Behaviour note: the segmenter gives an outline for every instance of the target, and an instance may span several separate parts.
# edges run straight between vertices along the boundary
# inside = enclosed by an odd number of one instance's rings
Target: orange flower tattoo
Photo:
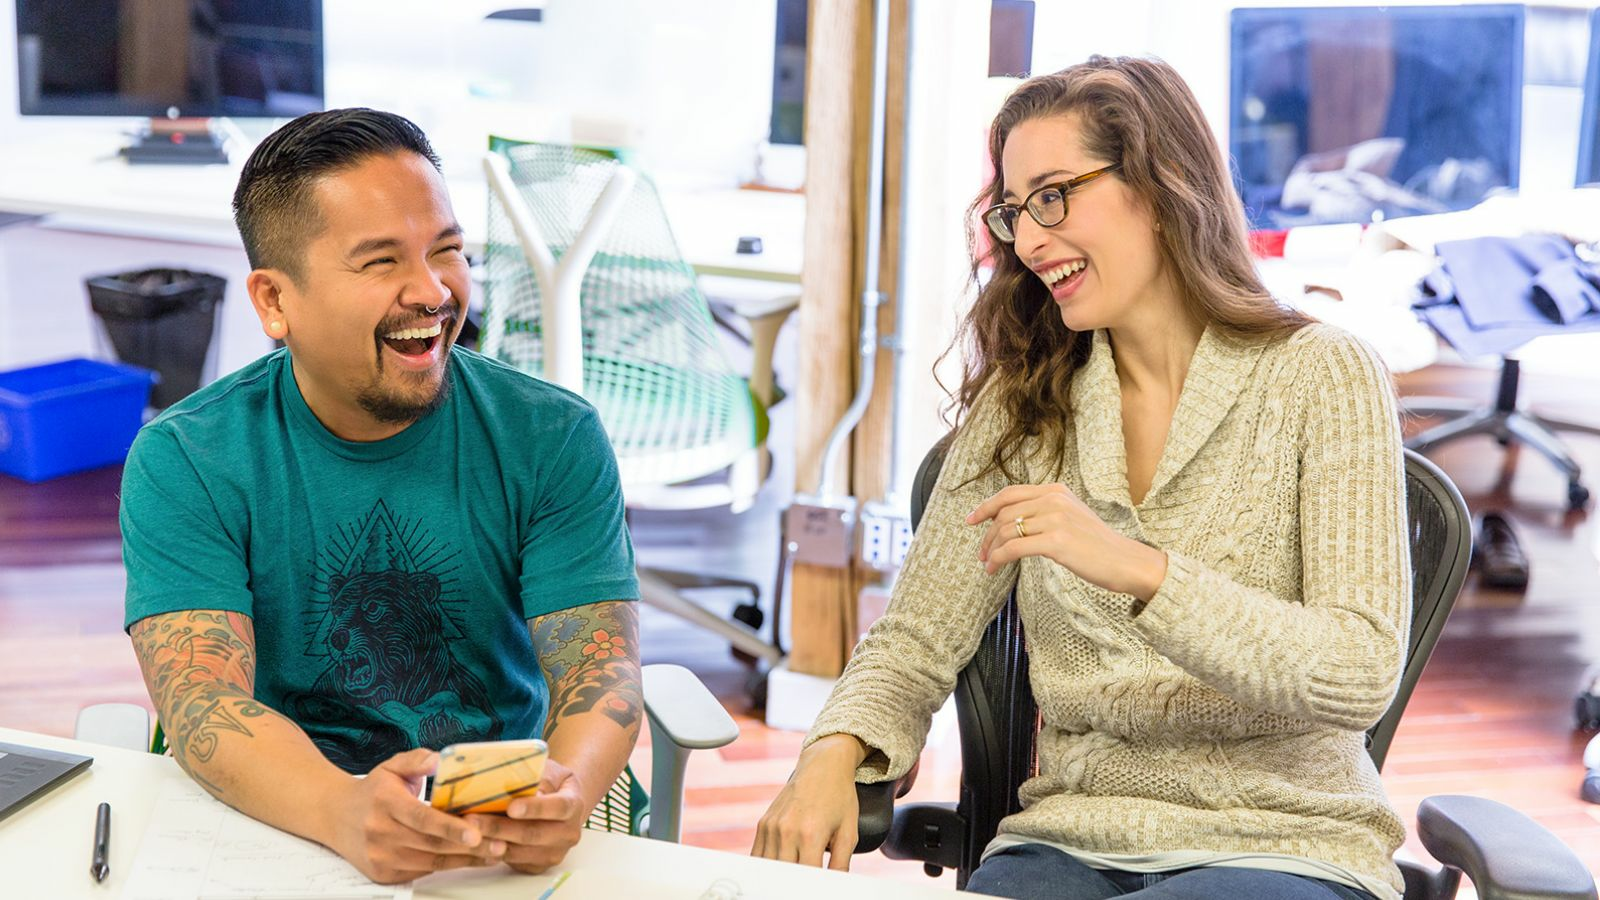
[[[598,660],[607,659],[614,655],[621,656],[627,643],[620,635],[613,637],[604,630],[596,630],[592,636],[592,642],[585,645],[582,650],[583,656],[592,656]]]
[[[600,712],[635,735],[643,712],[637,652],[638,640],[637,602],[606,601],[550,614],[532,623],[541,662],[550,690],[550,711],[547,737],[563,719],[591,712]],[[538,640],[537,635],[553,636],[557,634],[572,635],[571,640]]]

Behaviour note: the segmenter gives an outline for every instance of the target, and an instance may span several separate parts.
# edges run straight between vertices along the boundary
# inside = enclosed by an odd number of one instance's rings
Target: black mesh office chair
[[[987,630],[972,660],[960,674],[954,689],[963,768],[959,803],[914,803],[894,809],[894,799],[909,789],[909,780],[857,786],[861,807],[857,853],[881,848],[891,858],[921,860],[931,876],[947,868],[956,868],[958,885],[963,887],[1003,818],[1020,810],[1018,787],[1036,772],[1035,741],[1039,719],[1028,679],[1028,654],[1014,595]],[[1488,799],[1465,796],[1440,796],[1427,799],[1418,810],[1418,832],[1426,849],[1445,866],[1437,872],[1402,861],[1407,900],[1448,900],[1455,895],[1463,872],[1469,877],[1482,900],[1574,900],[1597,897],[1593,879],[1575,855],[1548,831],[1517,811]],[[1406,450],[1406,476],[1414,586],[1410,649],[1398,693],[1388,712],[1368,734],[1369,753],[1380,769],[1404,708],[1435,645],[1466,574],[1471,544],[1470,518],[1462,498],[1446,476],[1420,454]],[[915,527],[937,480],[949,437],[931,449],[916,475],[911,519]]]

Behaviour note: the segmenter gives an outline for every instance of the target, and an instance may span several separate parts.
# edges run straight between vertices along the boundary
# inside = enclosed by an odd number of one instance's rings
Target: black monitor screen
[[[1600,184],[1600,110],[1600,8],[1591,13],[1589,54],[1583,90],[1583,99],[1578,166],[1576,184],[1581,185]]]
[[[323,100],[321,0],[170,0],[166,2],[119,2],[115,0],[16,0],[20,110],[24,115],[54,115],[290,117],[321,108]]]
[[[806,70],[807,3],[803,0],[778,0],[777,9],[774,73],[769,137],[771,144],[804,144],[804,101]]]
[[[1230,145],[1246,207],[1256,228],[1342,222],[1464,209],[1476,204],[1492,189],[1517,186],[1520,147],[1524,12],[1521,6],[1474,6],[1265,9],[1240,9],[1232,11]]]

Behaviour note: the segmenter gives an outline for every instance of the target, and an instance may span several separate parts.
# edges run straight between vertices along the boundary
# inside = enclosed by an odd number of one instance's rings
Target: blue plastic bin
[[[0,373],[0,471],[33,483],[122,461],[142,423],[143,412],[154,380],[152,372],[135,366],[84,359],[69,360]]]

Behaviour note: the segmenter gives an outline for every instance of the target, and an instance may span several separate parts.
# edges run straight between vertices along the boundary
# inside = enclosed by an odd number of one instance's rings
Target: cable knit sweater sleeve
[[[1366,730],[1383,715],[1397,688],[1408,638],[1411,598],[1401,437],[1392,386],[1385,369],[1366,345],[1344,334],[1337,339],[1308,341],[1295,380],[1302,411],[1298,497],[1301,559],[1301,596],[1286,597],[1247,587],[1193,559],[1169,551],[1167,576],[1156,594],[1132,621],[1153,648],[1199,679],[1243,705],[1344,729]]]
[[[979,400],[953,441],[886,609],[857,647],[806,740],[806,746],[826,735],[847,732],[873,749],[856,775],[864,783],[898,779],[910,769],[923,747],[933,714],[953,690],[956,676],[974,654],[979,639],[1016,582],[1016,566],[998,577],[985,576],[977,554],[985,529],[965,525],[965,516],[1008,483],[998,471],[974,480],[1000,438],[1000,414],[990,394]]]

